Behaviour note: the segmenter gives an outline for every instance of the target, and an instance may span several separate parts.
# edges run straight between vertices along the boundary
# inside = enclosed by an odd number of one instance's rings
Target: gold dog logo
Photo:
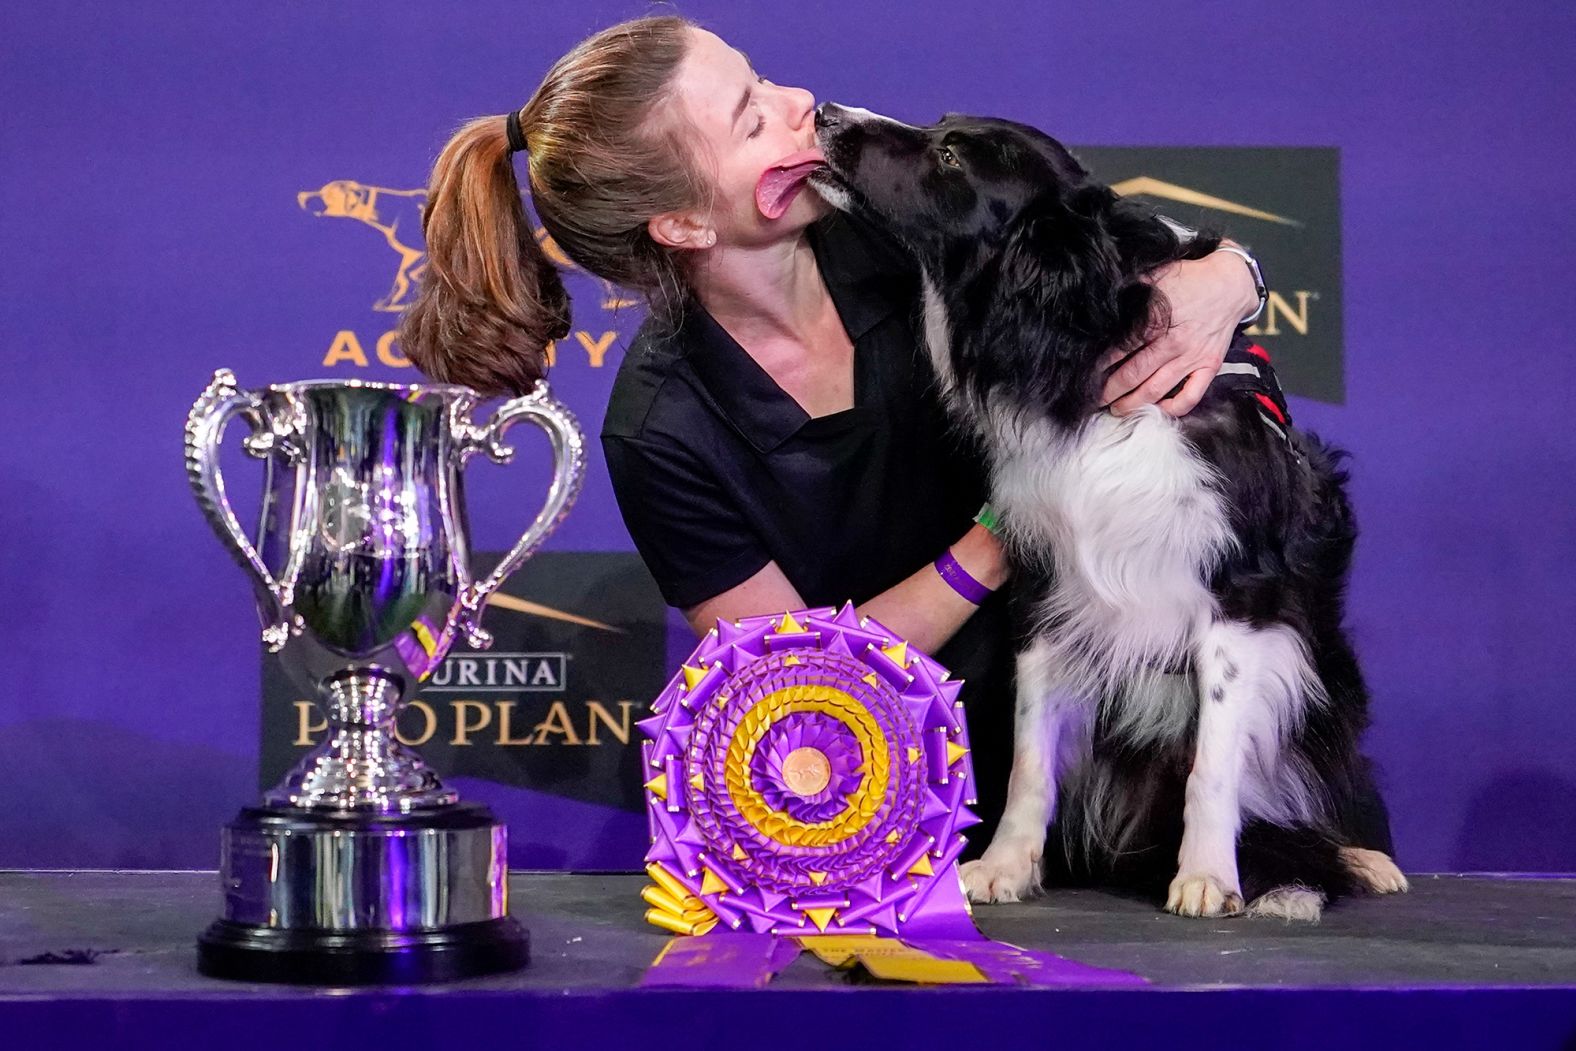
[[[317,217],[352,219],[376,230],[399,258],[390,291],[372,305],[375,311],[398,313],[405,308],[425,266],[425,249],[422,240],[422,213],[427,195],[425,189],[404,190],[367,185],[354,180],[335,180],[314,191],[302,191],[297,197],[299,207]]]
[[[426,189],[399,189],[368,185],[355,180],[332,180],[319,189],[297,193],[298,206],[316,217],[352,219],[375,230],[399,258],[389,292],[373,304],[374,311],[399,313],[407,306],[425,267],[426,256],[422,228],[422,216],[427,197]],[[565,270],[577,269],[544,229],[537,227],[533,233],[553,264]],[[603,281],[602,309],[611,310],[637,305],[639,301],[624,298],[610,282]]]

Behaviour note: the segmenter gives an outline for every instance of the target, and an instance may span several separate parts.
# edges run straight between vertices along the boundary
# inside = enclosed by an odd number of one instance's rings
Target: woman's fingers
[[[1157,404],[1161,410],[1174,417],[1181,417],[1196,407],[1211,383],[1217,370],[1206,367],[1196,369],[1189,374],[1181,390],[1173,397],[1160,400]]]
[[[1102,368],[1114,368],[1103,385],[1101,400],[1115,415],[1126,415],[1148,404],[1158,404],[1171,415],[1181,416],[1196,406],[1221,366],[1240,312],[1242,267],[1219,270],[1212,255],[1202,259],[1179,262],[1155,271],[1149,280],[1171,306],[1170,327],[1125,360],[1110,351],[1099,360]],[[1180,382],[1184,385],[1174,396],[1167,397]]]
[[[1127,357],[1129,352],[1119,347],[1108,351],[1099,358],[1097,366],[1101,372],[1108,372],[1119,364]]]
[[[1165,334],[1134,352],[1113,371],[1102,388],[1101,404],[1111,406],[1126,395],[1134,392],[1160,369],[1180,353],[1181,348]],[[1116,360],[1120,361],[1119,352],[1112,352],[1118,355]]]
[[[1196,369],[1200,367],[1199,363],[1190,357],[1177,357],[1164,362],[1157,370],[1134,389],[1110,404],[1112,414],[1123,416],[1135,411],[1145,405],[1159,403],[1175,386]],[[1206,375],[1212,378],[1213,372],[1209,371]]]

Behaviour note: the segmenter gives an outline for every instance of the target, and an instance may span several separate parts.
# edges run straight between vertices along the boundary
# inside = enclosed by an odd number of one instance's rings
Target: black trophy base
[[[426,931],[358,931],[350,932],[281,930],[218,919],[198,938],[198,970],[211,977],[255,982],[334,985],[411,984],[439,982],[520,969],[529,963],[529,935],[516,920],[504,918]]]
[[[224,830],[221,877],[226,904],[220,918],[198,938],[198,970],[208,976],[254,982],[342,985],[429,983],[515,970],[530,961],[527,931],[507,913],[507,831],[486,806],[458,802],[385,815],[271,806],[247,807]]]

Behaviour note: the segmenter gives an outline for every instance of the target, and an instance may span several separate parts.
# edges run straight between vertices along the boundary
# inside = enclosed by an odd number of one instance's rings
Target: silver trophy
[[[561,522],[584,481],[583,439],[574,418],[539,382],[531,394],[505,402],[484,426],[471,421],[477,393],[460,386],[313,381],[242,390],[229,370],[220,370],[192,408],[185,434],[185,465],[199,505],[252,581],[263,625],[262,637],[301,688],[310,691],[329,722],[328,736],[279,785],[225,827],[222,845],[223,915],[199,939],[199,968],[206,974],[255,980],[341,983],[433,980],[518,968],[528,961],[528,934],[507,912],[506,830],[485,806],[461,803],[417,754],[392,736],[397,711],[444,658],[459,632],[477,649],[492,644],[479,622],[485,601]],[[520,419],[542,426],[550,438],[556,466],[545,504],[525,534],[485,580],[472,579],[463,487],[463,464],[477,451],[502,464],[513,456],[503,434]],[[261,520],[254,546],[226,498],[217,455],[225,427],[237,415],[251,428],[243,447],[266,464]]]

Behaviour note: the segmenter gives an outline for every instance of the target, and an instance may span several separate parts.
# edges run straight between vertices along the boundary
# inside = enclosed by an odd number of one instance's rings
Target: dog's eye
[[[937,152],[938,158],[943,165],[954,168],[962,168],[954,152],[949,147],[940,147]]]

